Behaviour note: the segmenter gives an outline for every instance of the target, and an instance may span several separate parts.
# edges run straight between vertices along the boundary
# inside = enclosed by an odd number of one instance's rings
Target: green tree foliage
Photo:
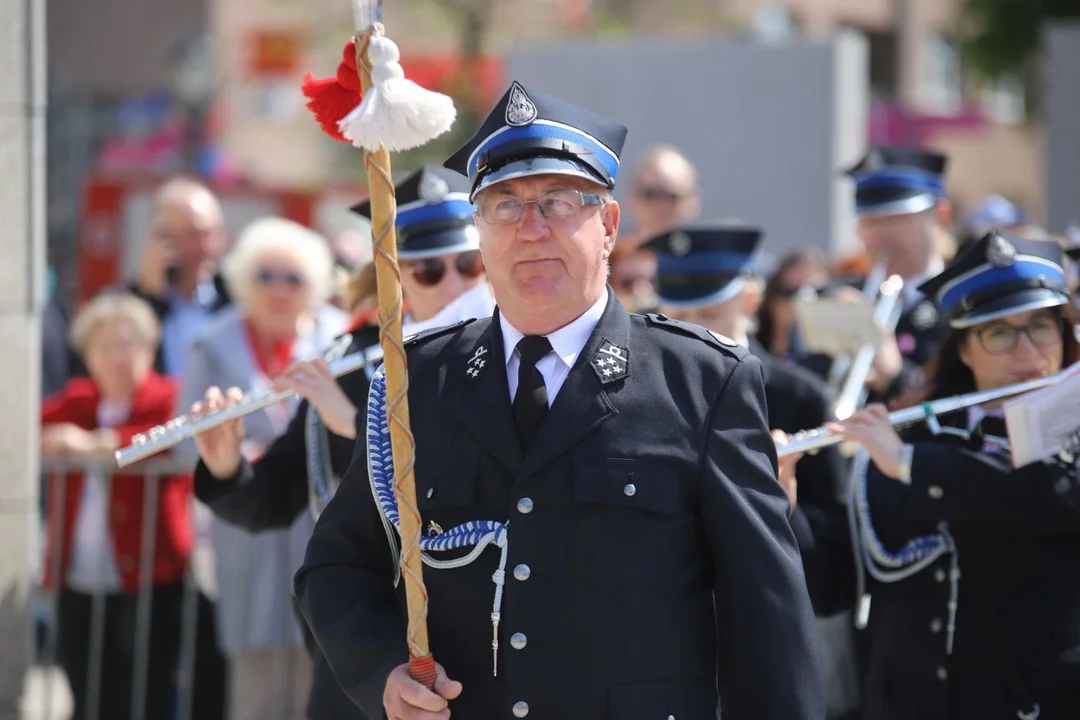
[[[1080,19],[1080,0],[963,0],[961,7],[961,25],[965,39],[964,49],[966,58],[974,70],[988,77],[1015,75],[1030,79],[1036,77],[1040,55],[1042,26],[1046,21]]]

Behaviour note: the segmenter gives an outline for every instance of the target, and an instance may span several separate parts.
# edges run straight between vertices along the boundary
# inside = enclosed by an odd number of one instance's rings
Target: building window
[[[897,61],[897,35],[893,32],[876,32],[860,30],[865,36],[868,43],[870,86],[872,99],[876,101],[894,101],[898,94]]]
[[[1026,117],[1026,94],[1023,82],[1017,76],[1008,76],[989,81],[983,86],[981,93],[981,103],[984,111],[990,119],[999,124],[1020,124],[1024,122]]]
[[[954,114],[960,112],[963,107],[962,77],[959,45],[954,39],[942,35],[932,35],[927,38],[923,78],[922,101],[928,111],[943,114]]]

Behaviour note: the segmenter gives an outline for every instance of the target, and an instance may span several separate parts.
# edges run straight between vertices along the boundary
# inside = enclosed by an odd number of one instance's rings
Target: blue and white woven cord
[[[950,574],[950,594],[946,640],[946,654],[952,654],[958,599],[959,567],[957,550],[946,521],[938,524],[938,534],[918,537],[906,542],[899,552],[893,553],[886,548],[874,529],[868,502],[867,474],[871,455],[860,446],[853,464],[852,498],[849,504],[849,521],[856,565],[857,599],[861,599],[865,593],[864,567],[875,580],[884,583],[895,583],[910,577],[925,569],[947,552],[951,555]]]
[[[386,402],[385,368],[381,365],[374,375],[370,388],[367,407],[367,454],[370,485],[390,544],[395,570],[395,588],[400,579],[400,520],[393,486],[394,470]],[[421,555],[424,564],[436,569],[453,569],[471,564],[490,544],[500,548],[501,554],[498,568],[492,576],[496,587],[491,617],[496,635],[492,648],[497,649],[497,627],[499,623],[508,547],[508,532],[505,524],[489,520],[466,522],[433,537],[420,537]],[[468,555],[451,560],[439,560],[429,556],[430,552],[443,552],[465,547],[474,547]]]

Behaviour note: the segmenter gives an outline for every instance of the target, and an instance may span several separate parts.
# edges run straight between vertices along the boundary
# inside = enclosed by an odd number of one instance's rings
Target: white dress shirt
[[[109,479],[98,472],[87,471],[84,476],[71,545],[71,558],[67,573],[67,584],[74,590],[88,594],[97,592],[118,593],[122,588],[116,561],[109,519],[111,515],[109,511],[110,498]],[[130,404],[102,399],[96,409],[99,428],[113,428],[122,424],[129,418]]]
[[[549,408],[553,403],[555,398],[605,310],[608,298],[606,290],[597,302],[571,323],[546,336],[554,349],[537,362],[537,368],[543,376],[546,388]],[[499,317],[503,340],[506,368],[511,404],[517,391],[520,354],[517,350],[517,344],[525,335],[512,326],[501,312]]]

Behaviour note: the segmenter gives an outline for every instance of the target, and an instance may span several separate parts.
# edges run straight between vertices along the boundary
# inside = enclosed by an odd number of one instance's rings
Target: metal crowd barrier
[[[51,487],[56,496],[45,500],[42,516],[42,530],[54,551],[51,560],[51,589],[37,588],[39,601],[46,611],[45,632],[36,666],[43,674],[37,686],[43,697],[27,699],[37,710],[32,717],[53,720],[60,718],[56,704],[60,667],[57,651],[61,632],[81,632],[85,629],[61,627],[60,599],[62,550],[65,540],[63,522],[51,523],[52,515],[61,520],[68,487],[68,473],[73,472],[102,478],[106,497],[103,521],[108,528],[114,475],[141,475],[145,478],[136,604],[130,709],[130,720],[170,720],[169,718],[147,717],[146,708],[154,586],[153,580],[160,479],[173,474],[190,473],[191,467],[172,458],[153,458],[121,471],[113,464],[48,459],[42,459],[42,474],[54,478]],[[184,578],[181,611],[179,656],[173,702],[175,720],[201,720],[193,717],[193,698],[199,591],[193,564],[200,543],[196,527],[196,539]],[[87,670],[85,720],[114,720],[102,715],[103,675],[111,670],[103,666],[106,632],[106,592],[75,591],[91,596]],[[276,648],[273,678],[266,678],[268,692],[291,692],[291,659],[286,646]],[[289,702],[278,702],[273,720],[289,720]],[[45,549],[43,545],[40,555],[44,563]],[[249,593],[253,583],[246,582]],[[227,697],[225,717],[229,714]]]

